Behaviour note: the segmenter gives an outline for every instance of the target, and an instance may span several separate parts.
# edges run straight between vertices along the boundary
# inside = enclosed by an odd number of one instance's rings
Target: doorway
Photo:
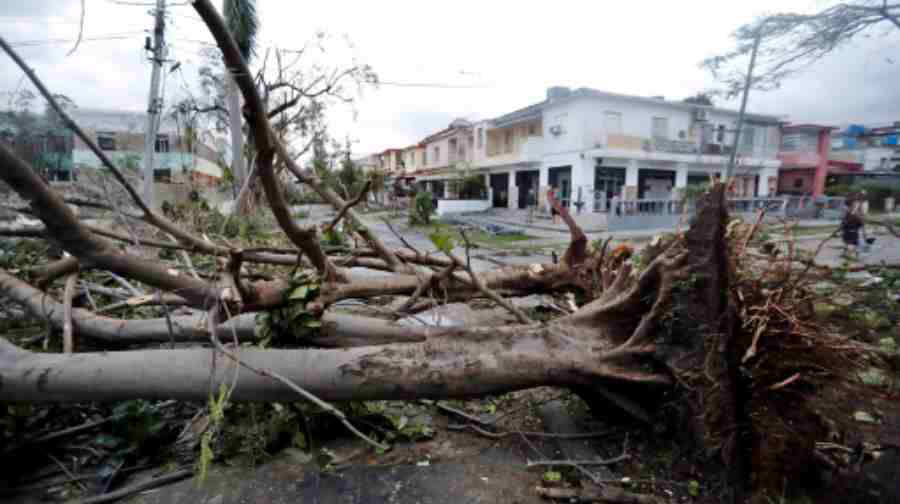
[[[557,189],[557,198],[562,206],[566,208],[570,206],[572,188],[571,185],[571,166],[563,166],[559,167],[554,167],[549,169],[549,185]]]
[[[641,169],[638,173],[638,199],[668,199],[672,197],[672,190],[675,184],[675,171],[646,169]]]
[[[537,204],[537,195],[539,180],[539,170],[529,170],[516,172],[515,179],[518,190],[518,205],[519,209],[524,209]]]
[[[616,197],[621,197],[623,188],[625,184],[626,172],[626,168],[596,166],[595,172],[594,212],[608,212],[611,200]]]
[[[497,208],[508,208],[509,173],[490,174],[490,186],[492,190],[492,207]]]

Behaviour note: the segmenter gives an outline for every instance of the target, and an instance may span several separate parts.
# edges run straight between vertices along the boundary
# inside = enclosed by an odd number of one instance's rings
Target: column
[[[762,168],[759,172],[760,176],[759,195],[761,197],[774,197],[777,191],[778,169],[776,168]]]
[[[508,205],[510,209],[518,209],[518,188],[516,185],[516,171],[511,169],[509,173],[508,184]]]
[[[548,212],[550,211],[546,196],[549,189],[549,166],[543,165],[539,169],[539,181],[537,191],[537,199],[538,197],[537,205],[538,209],[543,209]]]
[[[687,186],[688,176],[688,167],[686,163],[678,163],[676,166],[676,171],[674,189],[671,197],[674,199],[681,199],[684,190]]]
[[[638,175],[639,169],[637,160],[629,160],[626,171],[625,185],[623,189],[624,194],[622,195],[624,200],[628,201],[637,199],[638,195],[638,184],[639,180]]]
[[[581,208],[583,212],[592,212],[594,205],[594,192],[596,171],[595,168],[595,158],[585,155],[585,159],[581,160],[573,166],[572,179],[572,209],[578,209],[575,205],[580,195],[582,204]]]

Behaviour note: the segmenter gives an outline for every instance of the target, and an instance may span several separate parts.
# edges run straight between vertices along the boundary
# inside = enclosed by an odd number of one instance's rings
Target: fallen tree
[[[41,280],[48,290],[57,276],[104,270],[164,293],[193,314],[128,320],[105,317],[85,308],[71,308],[71,291],[61,303],[9,273],[0,273],[0,292],[38,317],[79,336],[118,346],[207,340],[209,348],[152,348],[64,354],[27,351],[0,337],[0,400],[30,402],[115,400],[137,398],[205,400],[223,385],[235,401],[278,401],[302,398],[315,401],[471,397],[545,385],[573,389],[599,413],[614,408],[648,424],[669,423],[707,458],[723,462],[736,501],[781,493],[784,475],[798,467],[841,473],[851,462],[821,449],[817,443],[835,439],[875,440],[876,430],[862,431],[853,424],[853,404],[871,394],[856,383],[856,372],[869,366],[887,367],[887,359],[872,348],[816,326],[808,269],[798,271],[792,257],[760,261],[748,248],[755,227],[729,225],[722,184],[714,187],[697,205],[700,209],[688,232],[659,239],[633,258],[607,249],[606,244],[593,249],[565,208],[552,201],[571,229],[572,241],[560,264],[542,264],[475,274],[468,261],[445,247],[442,258],[416,251],[393,251],[367,227],[346,201],[296,165],[272,130],[254,83],[222,21],[208,0],[192,3],[211,31],[245,99],[257,155],[255,167],[277,223],[295,248],[296,263],[288,266],[283,250],[275,261],[267,253],[204,240],[157,216],[130,190],[139,212],[129,218],[171,235],[187,250],[214,257],[220,266],[207,276],[191,276],[168,264],[135,256],[79,221],[61,198],[6,146],[0,143],[0,177],[30,204],[29,210],[45,224],[40,234],[74,257],[54,264]],[[396,319],[419,310],[420,300],[439,291],[440,303],[483,297],[509,310],[518,322],[500,327],[417,328],[332,311],[342,300],[400,296],[406,300],[389,314]],[[273,168],[276,159],[333,206],[366,249],[340,257],[330,256],[320,244],[317,228],[302,228],[291,218]],[[575,293],[583,306],[550,322],[535,322],[506,299],[534,293]],[[306,335],[290,340],[290,348],[246,348],[237,343],[284,331]],[[273,281],[249,281],[247,268],[254,258],[279,274]],[[359,276],[343,266],[363,266],[391,273],[384,277]],[[149,247],[165,245],[153,240],[137,240]],[[12,55],[13,51],[1,37],[0,46]]]

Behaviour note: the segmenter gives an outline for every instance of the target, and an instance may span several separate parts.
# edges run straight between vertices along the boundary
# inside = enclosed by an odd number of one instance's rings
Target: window
[[[744,125],[741,135],[741,149],[745,151],[752,151],[754,148],[755,135],[756,131],[754,127],[749,125]]]
[[[622,116],[620,112],[610,111],[606,111],[604,117],[604,124],[605,130],[607,135],[612,134],[622,134]]]
[[[477,131],[477,145],[478,149],[482,149],[484,144],[484,132],[483,128],[478,128]]]
[[[725,130],[725,125],[721,124],[719,124],[717,129],[716,136],[716,142],[719,143],[724,143],[726,128]]]
[[[812,135],[801,133],[795,133],[791,134],[785,134],[782,138],[782,150],[792,152],[815,152],[816,150],[817,139]]]
[[[804,185],[804,182],[802,178],[795,178],[793,182],[793,187],[796,189],[802,189]]]
[[[115,133],[107,132],[97,132],[97,142],[101,150],[108,151],[115,151],[116,149]]]
[[[433,150],[434,158],[432,162],[434,163],[432,164],[438,164],[440,161],[440,150],[439,146],[435,146]]]
[[[168,153],[170,150],[169,142],[169,138],[167,134],[160,134],[156,136],[155,148],[155,152],[160,153]]]
[[[513,130],[506,130],[504,137],[504,152],[511,153],[513,149]]]
[[[668,139],[669,135],[669,129],[668,118],[664,117],[653,117],[652,122],[652,137],[655,139]]]
[[[422,166],[428,165],[427,164],[427,149],[423,149],[421,155],[422,153]]]
[[[534,124],[529,124],[528,129],[528,136],[532,136],[536,135],[536,125]]]

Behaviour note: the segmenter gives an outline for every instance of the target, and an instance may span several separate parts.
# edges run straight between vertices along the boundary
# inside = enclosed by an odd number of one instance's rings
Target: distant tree
[[[710,92],[699,92],[695,95],[684,99],[683,102],[691,104],[709,106],[713,106],[714,104],[712,97]]]
[[[721,93],[730,99],[741,93],[745,77],[745,65],[742,61],[749,56],[757,36],[761,40],[752,85],[757,89],[768,90],[778,88],[782,80],[826,56],[862,34],[880,26],[889,25],[893,27],[884,33],[894,33],[893,28],[900,29],[900,3],[889,4],[886,0],[860,0],[853,2],[839,3],[814,14],[783,13],[766,16],[740,27],[732,34],[737,46],[725,53],[705,59],[701,65],[712,72],[713,76],[725,86]]]

